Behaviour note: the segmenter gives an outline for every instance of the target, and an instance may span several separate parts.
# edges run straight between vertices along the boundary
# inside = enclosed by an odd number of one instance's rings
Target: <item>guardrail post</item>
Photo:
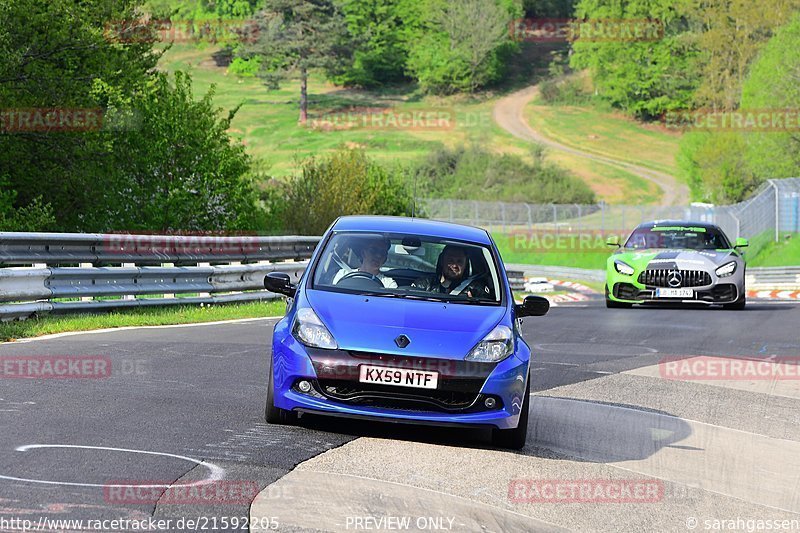
[[[122,298],[124,300],[135,300],[136,296],[134,294],[130,294],[128,295],[123,295]],[[136,267],[135,263],[122,263],[122,267],[130,268],[134,268]]]
[[[87,296],[82,296],[80,299],[82,302],[93,301],[95,297]],[[79,264],[80,268],[92,268],[94,264],[90,263],[81,263]]]

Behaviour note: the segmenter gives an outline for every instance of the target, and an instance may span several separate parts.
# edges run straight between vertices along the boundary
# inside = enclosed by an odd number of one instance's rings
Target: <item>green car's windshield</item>
[[[680,227],[676,226],[656,227],[649,228],[639,228],[634,231],[625,243],[625,248],[634,249],[647,249],[662,248],[703,250],[730,249],[731,245],[725,235],[717,229],[712,227]]]

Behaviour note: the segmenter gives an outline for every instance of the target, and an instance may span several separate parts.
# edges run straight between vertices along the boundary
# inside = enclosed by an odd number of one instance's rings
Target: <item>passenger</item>
[[[470,267],[467,252],[464,247],[455,245],[446,245],[439,256],[435,273],[429,276],[417,279],[412,284],[413,288],[448,294],[459,288],[461,294],[465,294],[470,297],[492,297],[488,286],[477,279],[470,280]],[[469,279],[468,286],[462,286]]]
[[[357,244],[352,246],[353,251],[360,260],[360,266],[357,268],[342,268],[333,278],[334,286],[348,274],[359,271],[368,273],[375,277],[383,284],[384,288],[397,288],[398,286],[395,280],[382,274],[380,269],[386,261],[388,257],[388,251],[391,244],[389,239],[379,236],[358,238]]]

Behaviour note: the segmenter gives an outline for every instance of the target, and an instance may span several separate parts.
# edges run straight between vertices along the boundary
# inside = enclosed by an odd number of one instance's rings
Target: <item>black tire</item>
[[[524,399],[517,428],[501,430],[495,427],[492,431],[492,444],[497,447],[518,450],[523,448],[526,442],[528,425],[530,402],[530,376],[525,391]]]
[[[629,303],[619,302],[609,299],[609,292],[607,286],[605,289],[605,300],[607,308],[631,308],[633,304]]]
[[[297,421],[297,413],[279,408],[274,405],[274,386],[272,369],[270,369],[269,381],[265,411],[265,419],[268,424],[291,425]]]
[[[742,296],[734,302],[729,304],[724,304],[722,309],[733,310],[744,310],[746,306],[746,297],[743,293]]]

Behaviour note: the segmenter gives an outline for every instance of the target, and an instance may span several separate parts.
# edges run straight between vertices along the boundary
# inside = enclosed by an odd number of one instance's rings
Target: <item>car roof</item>
[[[667,227],[671,226],[690,227],[699,227],[709,229],[720,229],[717,225],[707,222],[680,220],[658,220],[654,221],[645,222],[637,226],[637,229],[641,228],[643,229],[655,227]]]
[[[333,231],[368,231],[392,233],[406,233],[424,236],[445,238],[489,245],[491,241],[488,233],[482,228],[420,218],[389,216],[377,216],[355,215],[353,216],[344,216],[337,219],[333,226]]]

